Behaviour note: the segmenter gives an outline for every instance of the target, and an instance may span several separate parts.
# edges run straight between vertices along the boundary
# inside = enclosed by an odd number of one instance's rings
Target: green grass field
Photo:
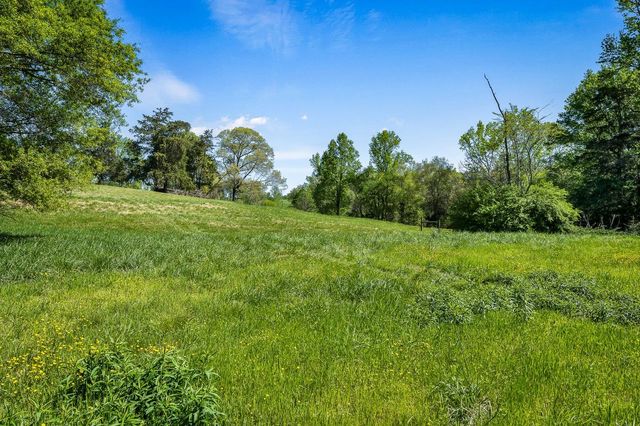
[[[84,352],[110,346],[112,339],[136,351],[158,352],[173,346],[195,366],[213,370],[221,408],[228,423],[331,424],[465,423],[526,424],[633,424],[640,421],[640,238],[610,234],[543,235],[537,234],[476,234],[434,231],[375,221],[323,216],[282,208],[252,206],[108,187],[93,187],[73,197],[67,210],[51,213],[22,212],[0,220],[0,401],[0,423],[15,421],[18,415],[37,413],[55,392],[57,384]]]

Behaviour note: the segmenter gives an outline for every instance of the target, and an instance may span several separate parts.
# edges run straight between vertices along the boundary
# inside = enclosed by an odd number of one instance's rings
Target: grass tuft
[[[494,311],[503,311],[511,313],[521,320],[529,320],[535,312],[552,311],[571,317],[582,318],[597,322],[608,322],[625,325],[640,325],[640,301],[637,297],[599,289],[594,280],[575,274],[561,275],[551,271],[540,271],[522,276],[492,275],[480,279],[467,275],[460,275],[450,284],[434,281],[439,284],[429,286],[418,294],[409,308],[411,315],[423,326],[442,323],[455,324],[469,323],[475,318]]]

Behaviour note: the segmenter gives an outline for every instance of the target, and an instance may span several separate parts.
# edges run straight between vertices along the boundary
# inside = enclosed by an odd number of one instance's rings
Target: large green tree
[[[640,1],[619,0],[619,7],[624,17],[625,27],[618,36],[610,35],[604,40],[601,58],[601,68],[597,71],[588,71],[578,88],[567,100],[565,110],[558,120],[565,134],[561,137],[557,163],[561,183],[569,189],[572,201],[582,210],[586,224],[613,227],[627,227],[640,218]],[[563,168],[570,168],[572,173],[561,172]]]
[[[318,210],[323,213],[332,213],[339,215],[348,209],[352,193],[351,186],[361,165],[358,159],[359,155],[352,142],[345,133],[340,133],[337,138],[331,140],[326,151],[320,157],[314,156],[316,169],[314,173],[317,180],[313,193]]]
[[[0,203],[13,200],[39,207],[51,206],[59,196],[79,181],[91,175],[93,163],[87,152],[104,142],[93,137],[92,129],[112,129],[122,123],[121,106],[136,101],[136,94],[144,83],[137,47],[124,41],[124,33],[116,21],[107,16],[101,0],[3,0],[0,4]]]
[[[415,172],[421,199],[422,212],[425,219],[433,221],[444,221],[447,217],[451,206],[462,189],[463,180],[461,174],[445,158],[439,157],[435,157],[429,161],[424,161],[416,166]]]
[[[481,122],[461,137],[460,146],[465,155],[464,167],[466,182],[466,187],[451,205],[450,221],[452,226],[462,229],[496,231],[520,231],[533,230],[555,232],[568,230],[577,218],[577,211],[566,201],[567,193],[549,183],[548,175],[551,158],[551,144],[558,132],[556,124],[542,121],[535,109],[521,108],[511,105],[507,110],[501,109],[500,120],[485,125]]]
[[[173,120],[173,114],[168,108],[158,108],[150,115],[145,115],[131,131],[135,136],[135,143],[145,160],[140,178],[150,180],[155,190],[166,191],[170,189],[189,190],[194,189],[194,183],[187,171],[188,155],[194,145],[199,142],[199,138],[192,132],[190,124],[179,120]]]
[[[401,201],[401,196],[408,193],[402,190],[403,184],[410,184],[404,178],[408,172],[413,159],[399,149],[401,141],[400,137],[393,131],[383,130],[373,137],[369,146],[370,164],[372,171],[370,178],[364,185],[365,197],[369,206],[369,216],[384,220],[394,220],[399,209]]]
[[[257,131],[247,128],[240,127],[229,130],[224,130],[217,135],[218,142],[217,155],[223,180],[226,188],[232,201],[237,200],[245,183],[251,181],[255,182],[251,185],[252,192],[257,187],[257,183],[264,184],[272,177],[274,154],[273,149]]]

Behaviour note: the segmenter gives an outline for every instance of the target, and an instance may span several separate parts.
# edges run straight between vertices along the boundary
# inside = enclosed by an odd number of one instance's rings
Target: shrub
[[[578,218],[578,213],[566,199],[566,192],[549,184],[532,185],[524,194],[516,185],[504,185],[496,187],[484,184],[472,186],[460,195],[453,205],[450,217],[450,224],[453,228],[472,231],[506,232],[521,232],[533,230],[543,232],[561,232],[569,230]]]
[[[640,235],[640,222],[633,221],[629,226],[628,231],[629,233],[637,235]]]
[[[313,192],[307,183],[299,186],[292,189],[288,195],[288,199],[291,201],[291,204],[294,208],[305,211],[316,211],[315,202],[313,196]]]
[[[579,217],[578,211],[567,201],[567,192],[550,184],[546,183],[532,186],[525,196],[528,214],[532,221],[534,230],[546,232],[564,232],[570,230]]]
[[[505,186],[495,187],[488,185],[475,185],[463,192],[454,203],[450,216],[451,226],[455,228],[473,231],[487,231],[491,232],[502,231],[526,231],[532,229],[532,221],[527,212],[527,204],[514,186]]]
[[[129,351],[115,349],[92,353],[78,362],[76,371],[64,380],[61,392],[54,401],[53,406],[56,413],[70,419],[79,424],[136,424],[159,425],[167,424],[190,425],[219,423],[221,416],[218,407],[218,397],[211,383],[212,376],[211,372],[201,372],[190,367],[184,358],[171,351],[164,353],[135,356]]]

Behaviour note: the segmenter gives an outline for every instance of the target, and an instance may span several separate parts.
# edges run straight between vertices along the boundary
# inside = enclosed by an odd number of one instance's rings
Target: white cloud
[[[221,121],[221,126],[226,129],[230,129],[238,127],[244,127],[253,128],[266,125],[268,122],[268,117],[263,116],[251,117],[241,116],[235,119],[229,119],[228,117],[224,117]]]
[[[276,151],[274,154],[276,160],[286,161],[299,160],[309,160],[315,153],[315,151],[309,148],[299,148],[295,149]]]
[[[169,71],[164,71],[152,76],[150,81],[145,87],[141,97],[142,104],[151,105],[154,107],[169,106],[175,104],[186,104],[195,102],[199,100],[201,96],[197,89],[193,86],[181,80]]]
[[[245,43],[254,48],[267,47],[280,52],[287,52],[295,42],[297,27],[295,13],[287,0],[209,0],[213,18],[222,25],[224,29]]]
[[[308,118],[307,114],[303,114],[300,118],[301,120],[306,121],[308,120]]]
[[[209,129],[208,127],[204,126],[195,126],[191,128],[192,132],[199,136],[203,134],[205,131]]]
[[[367,13],[366,20],[366,21],[368,25],[372,25],[374,28],[378,25],[382,18],[382,14],[378,11],[374,9],[372,9]]]
[[[215,135],[224,130],[232,129],[238,127],[245,127],[254,129],[268,124],[269,118],[265,116],[256,116],[252,117],[243,115],[234,119],[227,117],[228,116],[223,117],[216,122],[210,124],[202,123],[191,128],[193,132],[199,135],[203,133],[206,129],[211,129]]]

